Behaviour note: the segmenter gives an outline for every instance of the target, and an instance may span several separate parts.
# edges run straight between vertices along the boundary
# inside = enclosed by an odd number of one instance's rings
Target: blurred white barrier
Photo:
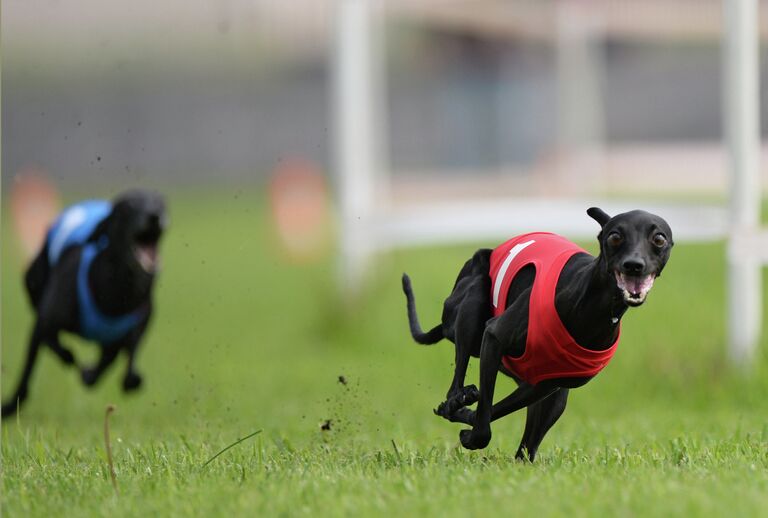
[[[362,281],[376,236],[370,231],[370,218],[381,173],[381,149],[385,133],[382,115],[384,83],[381,73],[382,61],[378,55],[381,49],[378,37],[381,33],[374,12],[375,0],[336,0],[336,27],[333,54],[333,100],[336,140],[337,187],[340,201],[340,265],[339,278],[346,292],[354,292]]]
[[[766,257],[760,257],[760,240],[759,235],[761,194],[759,173],[760,141],[759,115],[760,111],[759,96],[758,22],[759,16],[757,0],[724,0],[725,32],[723,46],[724,112],[725,130],[729,151],[729,166],[731,174],[730,229],[731,239],[728,256],[728,319],[731,358],[738,363],[745,363],[753,357],[761,333],[762,305],[762,266]]]
[[[414,206],[396,208],[371,216],[369,230],[375,237],[373,241],[375,248],[380,250],[406,246],[453,243],[460,242],[493,244],[495,240],[503,240],[517,234],[535,230],[559,233],[578,240],[594,240],[599,230],[598,225],[584,213],[589,206],[599,206],[611,215],[638,208],[663,215],[673,228],[675,242],[704,242],[724,239],[728,230],[726,209],[722,207],[693,205],[667,204],[652,201],[626,203],[603,199],[582,199],[554,200],[546,198],[513,198],[476,201],[421,204]]]

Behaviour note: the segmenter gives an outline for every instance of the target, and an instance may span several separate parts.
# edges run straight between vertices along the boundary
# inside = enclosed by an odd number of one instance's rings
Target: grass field
[[[724,248],[719,245],[679,245],[646,304],[625,317],[621,347],[608,369],[586,387],[573,391],[566,414],[544,440],[536,465],[513,461],[525,418],[522,412],[495,423],[492,445],[482,452],[457,449],[459,427],[431,415],[451,379],[452,349],[446,342],[427,349],[409,341],[399,275],[406,270],[412,275],[423,324],[437,322],[442,300],[473,246],[400,251],[381,258],[369,287],[356,303],[345,306],[335,297],[333,261],[306,266],[291,264],[275,249],[260,194],[234,191],[188,193],[170,197],[172,227],[163,246],[164,268],[157,292],[157,315],[138,359],[146,385],[139,395],[123,396],[118,389],[123,359],[94,391],[81,387],[76,371],[66,369],[45,351],[35,374],[27,407],[2,425],[2,512],[4,516],[108,516],[437,515],[464,516],[473,514],[655,516],[680,515],[758,516],[768,507],[768,364],[764,352],[749,373],[729,370],[724,352]],[[20,287],[21,259],[5,216],[2,229],[2,388],[5,395],[16,381],[30,325],[30,312]],[[112,422],[113,446],[120,496],[114,494],[106,465],[102,435],[103,411],[109,402],[118,406]],[[263,431],[203,467],[204,462],[228,444],[258,429]],[[80,362],[92,361],[97,351],[70,338]],[[507,380],[499,382],[498,395],[513,388]],[[468,378],[475,382],[478,368],[473,361]],[[320,430],[327,419],[332,429]]]

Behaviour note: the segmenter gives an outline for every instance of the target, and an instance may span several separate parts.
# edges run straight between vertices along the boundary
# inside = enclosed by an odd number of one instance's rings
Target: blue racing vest
[[[111,202],[104,200],[88,200],[69,207],[56,219],[47,235],[49,265],[55,265],[65,250],[72,246],[82,246],[81,257],[77,272],[77,292],[80,327],[80,336],[104,344],[112,343],[124,337],[140,323],[146,314],[146,308],[140,308],[130,313],[114,317],[103,314],[96,306],[88,281],[88,274],[94,257],[109,244],[105,235],[97,241],[88,241],[98,225],[110,214],[112,207]]]
[[[54,222],[47,235],[49,265],[53,266],[58,262],[64,250],[71,246],[80,246],[85,244],[98,225],[109,215],[112,209],[111,202],[104,200],[87,200],[71,206],[65,209]]]

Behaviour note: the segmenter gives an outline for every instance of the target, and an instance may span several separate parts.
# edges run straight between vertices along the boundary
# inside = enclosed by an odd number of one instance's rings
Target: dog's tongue
[[[629,276],[625,274],[616,273],[618,288],[622,290],[632,299],[639,300],[643,300],[652,287],[655,279],[655,275],[639,276]]]
[[[626,290],[630,292],[631,294],[636,296],[641,294],[651,286],[648,286],[651,280],[651,276],[639,277],[631,277],[625,276],[624,281]]]
[[[158,263],[157,248],[155,245],[142,245],[136,247],[136,256],[138,261],[144,270],[151,273],[157,270]]]

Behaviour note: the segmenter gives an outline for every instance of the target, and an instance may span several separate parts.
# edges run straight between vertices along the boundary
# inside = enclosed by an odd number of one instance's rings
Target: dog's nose
[[[626,274],[631,274],[638,275],[642,273],[645,267],[645,263],[641,259],[635,258],[625,260],[622,264],[622,268]]]
[[[163,229],[166,225],[166,219],[164,213],[151,213],[148,219],[148,223],[151,228],[156,228]]]

